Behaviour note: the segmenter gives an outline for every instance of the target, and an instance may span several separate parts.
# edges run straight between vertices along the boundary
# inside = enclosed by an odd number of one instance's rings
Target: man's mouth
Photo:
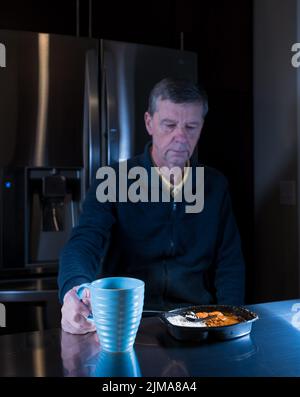
[[[171,150],[171,152],[172,152],[179,155],[183,155],[189,153],[185,150],[183,151],[181,150]]]

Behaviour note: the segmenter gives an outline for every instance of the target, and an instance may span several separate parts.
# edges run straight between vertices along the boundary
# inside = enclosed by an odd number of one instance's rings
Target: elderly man
[[[129,276],[145,280],[145,307],[169,309],[180,306],[211,303],[226,304],[242,304],[244,297],[244,265],[239,236],[231,205],[226,178],[215,169],[204,166],[204,204],[200,212],[190,212],[186,211],[187,201],[185,196],[180,200],[176,199],[178,193],[186,187],[187,179],[191,181],[192,191],[198,188],[199,182],[196,170],[201,165],[194,163],[192,155],[200,136],[206,114],[208,110],[207,98],[204,91],[189,81],[167,78],[156,84],[150,94],[148,110],[145,114],[145,124],[152,141],[146,145],[144,153],[131,159],[126,162],[127,169],[131,170],[135,167],[142,167],[149,177],[154,168],[158,174],[159,184],[150,186],[150,190],[157,189],[161,192],[168,187],[171,192],[171,200],[154,202],[142,200],[137,202],[115,200],[100,202],[97,198],[97,188],[100,182],[96,181],[87,194],[79,222],[61,255],[59,276],[60,298],[63,303],[62,312],[62,329],[72,333],[85,333],[94,330],[94,325],[85,320],[90,311],[88,289],[84,298],[81,302],[75,293],[77,288],[81,283],[90,282],[99,277],[116,276]],[[119,163],[112,167],[116,171],[121,168]],[[168,170],[181,170],[180,172],[168,174]]]

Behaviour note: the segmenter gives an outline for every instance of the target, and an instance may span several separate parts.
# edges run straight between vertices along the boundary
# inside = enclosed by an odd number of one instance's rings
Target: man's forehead
[[[160,119],[165,118],[179,117],[183,115],[194,117],[201,117],[202,111],[202,103],[175,103],[169,100],[164,100],[158,99],[156,110],[159,114]]]

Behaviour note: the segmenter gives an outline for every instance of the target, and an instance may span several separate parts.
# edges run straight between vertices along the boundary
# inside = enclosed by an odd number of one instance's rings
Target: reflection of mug
[[[78,288],[77,293],[80,299],[83,297],[83,292],[86,287],[90,290],[91,298],[92,315],[88,319],[94,322],[102,349],[111,352],[124,352],[132,349],[140,322],[143,310],[144,296],[144,282],[138,279],[123,277],[111,277],[99,279],[89,284],[83,284]]]
[[[138,361],[135,354],[134,349],[130,350],[130,351],[122,353],[113,353],[102,350],[100,352],[97,356],[95,365],[92,366],[93,368],[90,375],[94,377],[140,377],[141,373]]]

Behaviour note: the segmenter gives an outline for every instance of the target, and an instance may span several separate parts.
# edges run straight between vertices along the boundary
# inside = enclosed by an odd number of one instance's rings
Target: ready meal
[[[229,340],[242,337],[249,334],[252,329],[252,325],[258,318],[257,314],[244,307],[228,305],[200,305],[196,306],[183,307],[160,313],[160,319],[167,325],[167,329],[171,336],[179,341],[196,342],[202,342],[209,338],[219,340]]]
[[[176,316],[168,316],[168,320],[171,324],[179,326],[190,327],[219,327],[237,324],[242,321],[237,315],[232,314],[219,311],[209,311],[207,312],[190,312],[174,315]]]
[[[220,311],[213,311],[211,312],[196,312],[195,314],[197,318],[202,319],[203,319],[206,325],[207,326],[211,327],[215,327],[231,325],[239,323],[240,321],[239,317],[233,314],[224,313]]]

